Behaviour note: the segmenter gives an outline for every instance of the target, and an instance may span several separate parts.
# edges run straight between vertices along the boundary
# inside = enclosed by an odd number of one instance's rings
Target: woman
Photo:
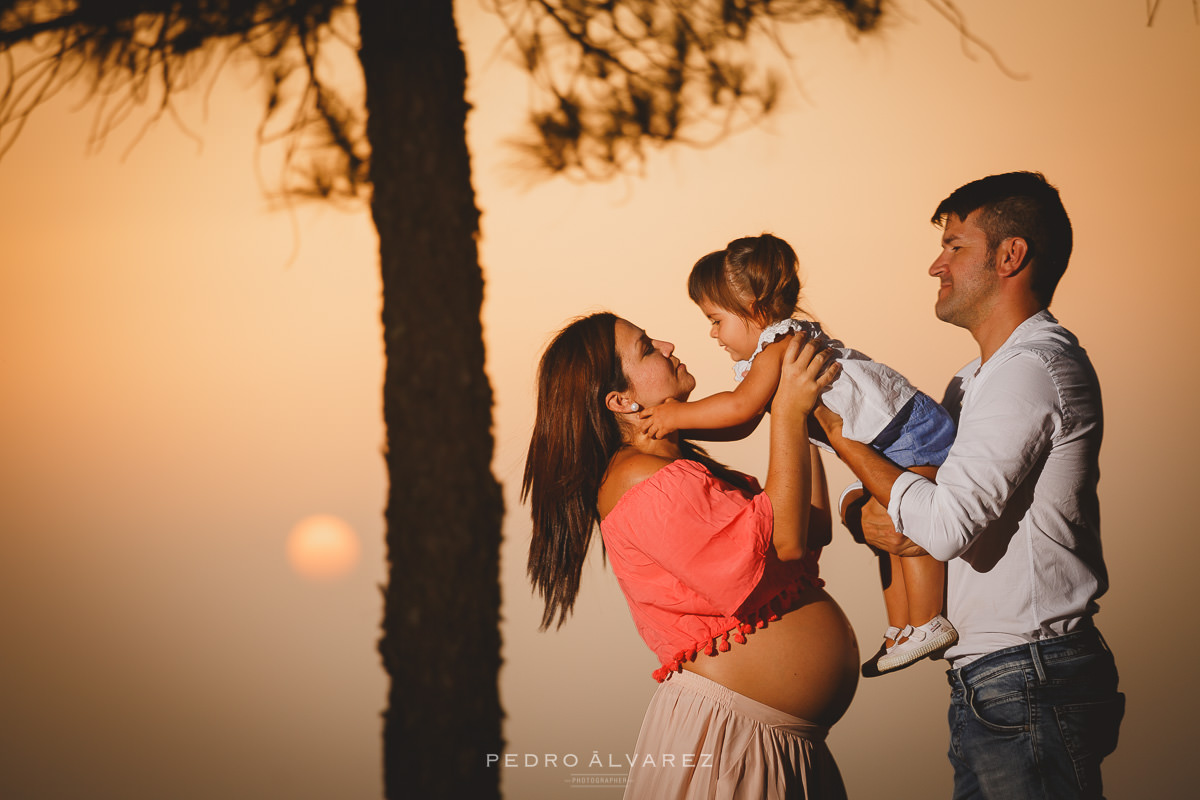
[[[660,683],[642,724],[625,798],[845,797],[841,778],[823,740],[827,729],[845,712],[857,685],[858,655],[853,631],[838,605],[823,590],[815,568],[819,549],[830,537],[829,504],[819,457],[807,440],[807,420],[820,392],[838,372],[813,343],[790,343],[772,410],[769,468],[765,487],[721,465],[675,433],[658,441],[646,433],[635,412],[665,402],[686,400],[696,383],[668,343],[652,339],[630,322],[605,313],[581,318],[562,330],[544,353],[539,369],[537,415],[522,484],[534,521],[529,561],[529,576],[546,601],[542,627],[562,623],[572,608],[594,525],[599,522],[606,552],[642,637],[663,663],[654,676]]]

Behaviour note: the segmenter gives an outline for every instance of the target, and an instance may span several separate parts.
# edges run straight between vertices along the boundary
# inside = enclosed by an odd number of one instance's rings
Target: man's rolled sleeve
[[[897,478],[890,489],[890,499],[887,511],[897,532],[905,535],[903,520],[901,513],[901,498],[914,484],[925,479],[921,476],[909,471],[904,471]]]
[[[981,373],[972,391],[969,409],[965,404],[955,442],[934,483],[911,473],[900,476],[893,484],[888,511],[897,530],[942,562],[960,556],[1002,513],[1030,471],[1042,460],[1062,417],[1058,409],[1058,390],[1039,354],[1028,352],[1014,352],[990,364],[986,375]]]

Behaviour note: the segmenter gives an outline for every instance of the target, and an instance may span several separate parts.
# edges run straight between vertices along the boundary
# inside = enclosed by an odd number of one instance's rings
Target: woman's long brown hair
[[[615,415],[604,404],[609,391],[623,392],[629,387],[615,346],[616,315],[602,312],[576,319],[561,331],[544,352],[538,368],[536,416],[522,481],[522,500],[530,503],[533,525],[527,569],[530,580],[545,602],[541,629],[560,626],[572,610],[594,528],[599,523],[598,492],[610,461],[624,443]],[[682,456],[702,463],[718,477],[746,491],[750,487],[746,477],[723,466],[689,442],[680,441]]]
[[[615,315],[605,312],[576,319],[558,334],[543,354],[538,371],[536,416],[522,482],[522,499],[530,502],[533,524],[527,575],[546,603],[540,628],[562,624],[573,607],[594,526],[600,521],[596,497],[609,462],[623,444],[617,420],[603,402],[609,391],[624,391],[628,386],[615,349]]]

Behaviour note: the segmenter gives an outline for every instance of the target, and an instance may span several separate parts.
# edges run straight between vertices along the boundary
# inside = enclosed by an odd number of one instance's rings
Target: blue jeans
[[[1118,675],[1112,655],[1098,631],[1090,627],[1063,636],[1000,650],[947,673],[951,687],[949,757],[954,769],[954,800],[1011,798],[1018,800],[1080,798],[1103,798],[1100,762],[1115,749],[1126,697],[1118,689]]]

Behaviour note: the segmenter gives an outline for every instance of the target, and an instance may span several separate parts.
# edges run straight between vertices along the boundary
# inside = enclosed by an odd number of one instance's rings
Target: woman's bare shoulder
[[[605,517],[628,490],[641,483],[662,469],[675,461],[675,459],[662,456],[634,451],[620,453],[614,457],[602,482],[599,493],[598,504],[601,517]]]

